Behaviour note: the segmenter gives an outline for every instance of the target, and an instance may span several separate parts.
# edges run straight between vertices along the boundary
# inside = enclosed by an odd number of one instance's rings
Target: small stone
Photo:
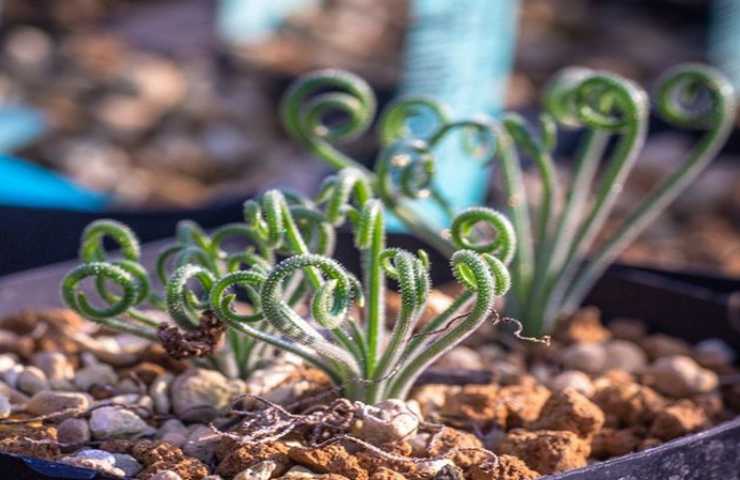
[[[269,480],[277,467],[277,463],[270,461],[264,461],[244,470],[235,476],[233,480]]]
[[[356,435],[374,445],[392,442],[412,437],[416,432],[421,421],[421,413],[411,408],[407,402],[400,400],[393,399],[383,401],[372,407],[366,406],[362,421]]]
[[[141,97],[121,94],[109,94],[101,100],[94,110],[94,115],[98,122],[114,133],[123,137],[139,135],[154,125],[158,120],[160,113],[156,107]]]
[[[171,404],[169,394],[169,388],[173,378],[172,374],[166,373],[154,379],[149,388],[149,394],[153,402],[155,412],[159,414],[165,415],[169,413],[171,408]]]
[[[155,430],[134,413],[124,408],[112,407],[103,407],[93,411],[90,420],[90,428],[94,438],[99,439],[111,439],[125,437],[137,437],[155,434]]]
[[[649,387],[632,382],[612,383],[598,389],[591,400],[598,405],[606,415],[606,425],[612,428],[622,428],[648,424],[661,409],[665,407],[666,402],[664,398]]]
[[[650,430],[651,436],[667,441],[700,430],[708,425],[709,421],[702,409],[689,400],[683,400],[662,410],[657,414]]]
[[[80,445],[85,444],[90,441],[91,435],[87,420],[76,418],[68,418],[61,422],[61,423],[58,427],[58,438],[60,443],[72,445]]]
[[[718,422],[722,421],[725,414],[725,403],[722,394],[718,389],[713,391],[697,395],[691,398],[691,399],[704,413],[708,418]]]
[[[181,476],[174,472],[167,470],[163,470],[165,471],[160,471],[156,473],[149,477],[149,480],[183,480]]]
[[[6,384],[12,388],[18,388],[17,382],[19,377],[24,370],[24,366],[16,364],[11,367],[7,370],[2,373],[2,379]]]
[[[662,334],[654,334],[642,339],[641,346],[648,355],[650,359],[654,360],[663,357],[681,355],[690,355],[691,351],[690,345],[686,342],[677,338]]]
[[[28,396],[12,388],[5,383],[0,380],[0,394],[4,395],[10,400],[11,404],[21,404],[25,405],[29,400]]]
[[[13,354],[0,354],[0,377],[7,371],[11,369],[17,365],[17,357]]]
[[[115,466],[115,457],[110,453],[102,450],[86,449],[78,452],[71,456],[60,459],[60,462],[82,467],[94,469],[111,476],[120,477],[125,477],[125,472]]]
[[[123,378],[125,379],[118,381],[112,389],[115,395],[138,394],[146,391],[146,387],[130,378]]]
[[[713,390],[719,386],[719,380],[715,373],[698,365],[691,357],[678,355],[659,358],[646,372],[652,385],[661,393],[678,398],[683,398]]]
[[[33,339],[27,336],[19,335],[7,330],[0,330],[0,352],[5,353],[10,353],[14,355],[19,355],[25,358],[31,355],[35,348],[35,343]]]
[[[503,404],[506,408],[506,423],[503,425],[507,428],[512,428],[521,427],[528,423],[537,419],[540,415],[541,410],[552,393],[544,386],[534,383],[530,384],[524,383],[519,385],[509,385],[501,388],[498,395],[497,402]]]
[[[455,391],[459,388],[446,385],[433,384],[429,384],[413,389],[410,397],[418,403],[424,416],[428,416],[438,412],[444,404],[447,395]]]
[[[580,371],[574,370],[569,370],[559,374],[552,379],[549,383],[550,388],[556,391],[562,391],[566,389],[573,389],[581,393],[587,397],[590,397],[594,394],[595,390],[593,383],[588,375]]]
[[[191,480],[200,479],[209,473],[208,469],[203,463],[196,459],[190,457],[186,457],[179,448],[160,441],[138,440],[139,441],[129,443],[129,448],[125,448],[122,453],[130,453],[137,461],[141,462],[144,468],[137,476],[143,480],[149,480],[154,473],[168,470],[177,473],[186,480]]]
[[[602,372],[606,364],[607,356],[605,348],[602,344],[594,343],[578,343],[564,349],[561,354],[561,360],[564,366],[569,369],[578,370],[589,373],[597,373]]]
[[[709,368],[718,368],[725,367],[734,363],[736,359],[736,354],[733,348],[727,344],[724,340],[716,338],[704,340],[695,345],[695,359],[703,366]]]
[[[480,424],[494,423],[505,427],[508,414],[507,406],[498,399],[499,387],[496,385],[465,385],[461,389],[453,391],[445,398],[445,402],[441,410],[443,416],[451,418],[465,418]]]
[[[41,352],[36,354],[32,358],[32,363],[43,371],[48,379],[52,381],[64,380],[72,377],[74,372],[65,355],[59,352]]]
[[[628,341],[637,342],[641,340],[646,336],[647,332],[646,327],[642,321],[626,318],[616,318],[609,324],[609,328],[615,338]]]
[[[129,375],[133,376],[147,385],[151,385],[154,380],[166,373],[166,370],[160,365],[150,362],[142,362],[134,367],[129,371]]]
[[[88,409],[91,405],[90,397],[82,393],[68,392],[59,392],[46,390],[37,393],[31,398],[26,407],[27,411],[34,415],[44,415],[52,413],[58,413],[63,410],[72,409],[82,412]]]
[[[607,340],[611,335],[610,331],[602,325],[600,317],[600,311],[594,307],[587,307],[581,309],[563,322],[556,331],[557,333],[557,338],[567,343],[598,343]]]
[[[8,418],[12,410],[10,401],[7,396],[0,394],[0,419]]]
[[[274,475],[279,476],[285,473],[290,466],[290,459],[288,455],[289,448],[284,444],[280,442],[276,442],[264,444],[255,443],[238,445],[230,441],[226,440],[219,445],[217,452],[217,456],[222,459],[217,468],[216,473],[228,478],[260,462],[267,461],[273,461],[277,466]]]
[[[4,41],[5,47],[5,54],[13,65],[29,72],[38,71],[50,60],[53,50],[53,43],[48,34],[41,29],[35,27],[21,26],[13,29]]]
[[[115,459],[114,466],[124,471],[127,477],[133,477],[142,470],[142,466],[133,456],[126,454],[118,453],[114,453],[113,455]]]
[[[642,441],[639,428],[618,429],[608,428],[604,428],[595,435],[591,442],[592,452],[592,457],[603,459],[625,455],[635,451],[639,448]]]
[[[543,407],[539,417],[529,428],[533,430],[562,430],[574,432],[583,438],[589,438],[600,431],[605,421],[605,416],[601,409],[582,394],[572,388],[552,394]]]
[[[532,432],[516,428],[508,433],[501,446],[501,453],[515,456],[524,461],[526,465],[540,473],[546,475],[582,467],[587,464],[587,459],[590,453],[590,445],[571,431],[538,431]]]
[[[297,368],[296,364],[285,362],[275,362],[264,368],[256,370],[248,379],[246,385],[246,392],[252,395],[260,396],[274,389],[282,384],[292,375],[296,372]]]
[[[17,388],[27,394],[32,395],[41,391],[49,389],[49,383],[46,376],[42,370],[36,367],[30,366],[24,368],[17,378]]]
[[[49,426],[44,426],[39,421],[34,424],[28,425],[4,425],[2,430],[0,430],[0,450],[4,453],[23,455],[48,460],[57,459],[60,454],[60,448],[58,444],[57,432],[56,428]]]
[[[161,437],[168,433],[180,433],[184,435],[188,435],[188,428],[180,420],[175,418],[171,418],[163,422],[160,426],[157,433],[157,437]]]
[[[463,468],[467,468],[475,462],[470,463],[470,452],[479,452],[483,447],[483,445],[478,437],[470,433],[444,426],[441,430],[433,435],[427,435],[424,443],[418,445],[412,446],[412,452],[415,456],[434,457],[440,457],[444,456],[453,460],[455,464]]]
[[[97,385],[101,386],[110,385],[114,385],[118,380],[117,374],[110,365],[102,364],[98,364],[83,368],[77,371],[74,378],[75,385],[82,391],[89,391],[92,386]]]
[[[321,473],[332,473],[341,475],[354,480],[368,480],[369,476],[367,471],[360,464],[357,458],[347,452],[343,445],[337,444],[332,444],[324,447],[314,448],[293,447],[289,450],[288,455],[295,463],[308,467],[308,468]]]
[[[170,108],[182,101],[187,92],[187,82],[182,72],[176,63],[170,61],[160,57],[145,55],[138,55],[130,68],[126,73],[126,78],[143,98],[160,108]]]
[[[647,363],[647,357],[644,351],[637,345],[631,341],[621,340],[612,340],[605,345],[606,358],[604,370],[618,369],[632,373],[641,371]]]
[[[473,465],[467,472],[468,477],[472,480],[533,480],[539,478],[541,474],[531,469],[519,458],[509,455],[500,455],[497,459],[497,461],[485,462],[477,465]]]
[[[457,369],[479,370],[483,370],[486,366],[480,354],[475,350],[471,348],[463,346],[460,346],[453,349],[449,352],[441,357],[434,365],[435,368],[452,370]]]
[[[216,449],[221,439],[212,429],[204,425],[200,425],[192,429],[185,442],[182,449],[185,454],[199,459],[206,463],[210,463],[214,457]]]
[[[110,453],[106,451],[94,449],[83,449],[72,455],[77,458],[83,459],[94,460],[98,461],[112,465],[115,463],[115,457]]]
[[[170,432],[163,435],[160,439],[165,442],[177,447],[182,448],[185,444],[187,440],[187,436],[181,433],[177,432]]]
[[[302,466],[294,466],[287,472],[283,476],[277,477],[277,480],[343,480],[347,478],[336,474],[322,474],[316,473]]]
[[[230,383],[227,378],[218,372],[212,370],[198,369],[191,369],[180,375],[174,380],[171,390],[171,396],[175,413],[179,418],[185,421],[197,421],[204,422],[209,421],[216,417],[221,411],[229,406],[238,393]]]
[[[370,477],[370,480],[407,480],[403,475],[388,468],[384,467],[377,467]]]

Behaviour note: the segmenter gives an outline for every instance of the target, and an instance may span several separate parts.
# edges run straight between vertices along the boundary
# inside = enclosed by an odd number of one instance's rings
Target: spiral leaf
[[[133,275],[123,268],[109,263],[101,262],[90,262],[78,266],[66,275],[62,281],[62,297],[66,305],[84,316],[93,320],[101,320],[123,314],[136,305],[138,300],[141,296],[140,287]],[[115,303],[111,304],[106,308],[99,309],[92,306],[83,292],[79,290],[78,285],[86,278],[103,278],[117,284],[121,289],[123,293],[115,298]]]
[[[86,262],[100,262],[108,260],[103,244],[104,238],[108,237],[115,241],[121,251],[123,258],[132,261],[138,261],[140,258],[140,245],[138,239],[130,228],[119,222],[112,220],[97,220],[88,225],[83,232],[79,257]]]
[[[291,86],[284,96],[280,108],[281,117],[286,128],[291,135],[306,145],[313,152],[335,168],[339,169],[352,166],[359,167],[357,163],[333,147],[332,143],[349,140],[360,135],[368,129],[375,115],[376,103],[375,96],[367,83],[359,77],[348,72],[327,69],[314,72],[300,78]],[[343,121],[333,124],[328,123],[328,117],[332,114],[344,115]]]
[[[506,265],[510,263],[515,253],[516,246],[514,228],[506,217],[492,209],[480,207],[471,207],[458,215],[454,220],[450,230],[453,241],[457,248],[468,249],[482,253],[488,253],[497,257]],[[494,238],[487,242],[474,242],[470,238],[476,225],[482,221],[494,231]]]
[[[166,298],[167,310],[171,317],[181,328],[192,329],[198,326],[201,312],[210,306],[207,297],[215,281],[215,276],[208,270],[198,265],[188,264],[180,267],[176,270],[166,285]],[[205,293],[204,298],[199,298],[188,286],[188,282],[194,278],[200,285]]]

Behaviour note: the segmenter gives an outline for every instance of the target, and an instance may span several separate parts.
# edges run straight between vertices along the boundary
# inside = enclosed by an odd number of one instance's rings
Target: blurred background
[[[431,93],[450,101],[459,112],[515,110],[534,118],[544,84],[560,68],[573,64],[614,71],[649,87],[666,68],[684,61],[708,61],[740,79],[740,10],[735,1],[523,0],[472,1],[462,13],[457,0],[3,0],[0,21],[0,231],[0,275],[74,256],[81,227],[94,218],[111,215],[129,222],[144,240],[169,236],[177,219],[192,216],[208,227],[239,218],[241,200],[276,184],[311,193],[328,169],[288,139],[279,124],[275,108],[284,89],[300,73],[323,66],[349,69],[368,79],[384,103],[398,93]],[[703,270],[740,278],[740,137],[735,133],[721,156],[692,188],[622,256],[624,262],[678,269]],[[652,124],[650,141],[627,184],[618,212],[626,212],[655,182],[671,171],[695,139],[691,134],[669,130],[657,120]],[[347,147],[352,154],[370,161],[377,146],[371,135]],[[573,142],[565,138],[558,153],[566,176]]]

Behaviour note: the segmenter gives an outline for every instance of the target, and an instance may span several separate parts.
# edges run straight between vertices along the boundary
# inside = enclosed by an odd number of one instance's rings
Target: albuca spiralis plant
[[[558,315],[574,311],[607,266],[694,180],[716,155],[731,131],[736,108],[733,86],[718,71],[700,64],[685,64],[669,70],[658,82],[655,98],[656,113],[673,126],[704,131],[703,137],[669,176],[656,186],[601,245],[593,245],[645,143],[650,106],[647,94],[636,84],[617,75],[580,68],[567,68],[557,75],[544,92],[544,109],[536,128],[519,115],[507,112],[498,120],[484,118],[451,121],[444,106],[425,98],[403,98],[390,105],[381,115],[377,129],[382,149],[372,172],[337,149],[335,144],[366,132],[374,117],[375,98],[364,80],[345,72],[326,70],[313,73],[297,81],[284,98],[281,112],[288,132],[334,168],[355,167],[367,180],[387,208],[423,241],[450,257],[458,244],[466,245],[454,235],[471,227],[453,222],[451,232],[435,227],[413,209],[411,202],[427,197],[453,216],[443,194],[443,180],[434,180],[434,148],[454,130],[462,130],[464,145],[472,146],[485,163],[497,163],[506,196],[506,212],[511,219],[519,245],[511,267],[512,293],[506,300],[507,314],[521,321],[531,336],[551,331]],[[575,160],[570,185],[561,184],[553,160],[558,128],[586,130]],[[538,199],[526,195],[519,153],[531,158],[540,180]],[[435,125],[426,135],[413,131],[411,120],[423,111]],[[345,123],[331,123],[330,112],[342,112]]]
[[[223,226],[209,235],[188,221],[178,227],[176,244],[163,250],[156,263],[156,275],[165,286],[164,297],[153,294],[148,273],[140,262],[140,248],[131,230],[109,219],[92,223],[82,235],[81,264],[65,277],[61,293],[66,304],[90,319],[111,328],[166,342],[180,341],[170,348],[177,354],[196,356],[219,367],[219,359],[213,356],[214,331],[220,326],[228,330],[229,348],[244,375],[254,351],[265,345],[293,353],[326,372],[347,397],[372,403],[385,398],[404,397],[426,367],[473,332],[491,314],[496,297],[504,295],[511,285],[507,266],[515,254],[514,228],[502,214],[487,208],[472,208],[457,215],[452,232],[456,249],[450,260],[452,272],[464,291],[443,313],[417,329],[430,290],[429,259],[423,250],[416,253],[386,246],[383,203],[372,196],[372,189],[364,173],[347,167],[325,181],[315,202],[274,190],[244,204],[245,222]],[[362,282],[331,257],[338,226],[348,226],[363,260]],[[400,292],[401,306],[390,331],[386,331],[386,281],[391,278]],[[479,241],[471,236],[471,226],[484,221],[496,234],[492,241]],[[81,282],[89,277],[104,307],[95,307],[84,292]],[[151,308],[165,309],[177,328],[149,317]],[[109,258],[102,245],[107,236],[120,247],[120,259]],[[241,237],[247,246],[229,254],[225,245],[231,237]]]
[[[244,205],[244,222],[224,226],[209,235],[188,221],[178,225],[175,244],[161,252],[155,268],[165,296],[153,294],[149,273],[141,263],[139,245],[130,229],[111,221],[94,222],[83,234],[80,265],[66,276],[61,289],[64,302],[81,314],[108,327],[169,343],[170,351],[221,368],[225,359],[214,347],[221,331],[226,330],[229,356],[244,376],[268,348],[292,352],[326,372],[347,397],[372,403],[385,398],[404,397],[423,369],[474,331],[491,314],[495,298],[512,289],[506,303],[507,315],[521,321],[531,336],[549,332],[557,315],[574,310],[605,268],[711,161],[729,134],[735,110],[734,92],[726,79],[709,67],[691,64],[672,69],[658,82],[656,110],[668,123],[707,132],[683,163],[650,193],[606,242],[593,249],[593,244],[645,142],[649,110],[648,97],[636,84],[615,75],[571,67],[558,74],[545,92],[543,113],[536,130],[518,115],[507,113],[499,120],[484,117],[452,121],[444,106],[425,98],[403,98],[389,105],[380,115],[377,127],[381,148],[372,170],[335,147],[367,131],[375,118],[376,100],[367,83],[346,71],[322,70],[302,77],[286,93],[280,110],[288,132],[338,171],[324,182],[315,200],[272,190]],[[456,214],[445,199],[442,186],[435,176],[435,148],[451,135],[461,135],[464,147],[483,164],[496,162],[500,167],[509,218],[490,208],[472,207]],[[464,289],[447,309],[423,326],[417,325],[430,289],[428,256],[422,251],[415,253],[387,246],[384,223],[388,212],[403,222],[417,237],[449,258],[453,275]],[[570,185],[561,185],[553,160],[558,127],[585,129],[584,142],[578,152]],[[358,279],[331,257],[339,227],[350,229],[362,258],[362,279]],[[525,192],[519,149],[532,160],[543,184],[538,199],[530,199]],[[443,229],[427,221],[413,204],[426,198],[449,215],[449,226]],[[386,331],[386,280],[396,284],[403,302],[390,331]],[[89,278],[105,307],[95,307],[85,294],[80,283]],[[422,111],[435,125],[425,133],[416,132],[410,125]],[[178,327],[151,318],[151,309],[165,310]],[[119,246],[120,254],[111,258],[102,245],[106,236]],[[226,246],[236,236],[249,246],[230,252]]]

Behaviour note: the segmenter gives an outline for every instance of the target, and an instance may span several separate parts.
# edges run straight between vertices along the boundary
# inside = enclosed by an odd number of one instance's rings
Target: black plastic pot
[[[712,337],[721,337],[740,350],[740,281],[720,277],[617,265],[611,268],[589,296],[587,303],[599,306],[607,319],[626,316],[641,319],[653,329],[695,342]],[[740,472],[740,457],[737,453],[740,442],[740,418],[700,433],[684,437],[652,449],[603,462],[560,475],[546,477],[553,480],[731,480]],[[60,305],[58,291],[59,280],[75,263],[66,262],[0,278],[0,315],[24,308]],[[25,479],[102,479],[109,478],[91,471],[29,458],[0,454],[0,472],[7,472],[4,478]],[[486,383],[489,378],[482,372],[429,372],[425,382],[468,383]],[[358,268],[358,261],[348,234],[342,234],[339,239],[337,256],[351,268]],[[432,253],[433,275],[436,281],[449,280],[449,272],[446,260]],[[388,242],[413,250],[423,246],[414,239],[404,235],[391,235]],[[163,242],[155,242],[144,247],[144,261],[151,261]]]

